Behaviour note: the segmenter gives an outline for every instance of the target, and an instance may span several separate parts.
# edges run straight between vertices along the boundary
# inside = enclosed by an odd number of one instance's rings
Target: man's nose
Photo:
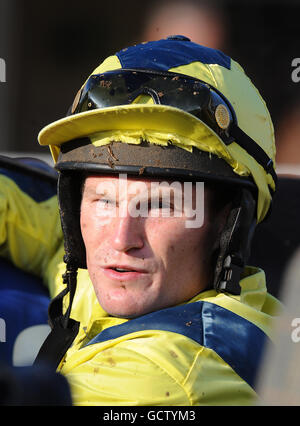
[[[115,220],[114,227],[112,231],[112,247],[116,250],[122,252],[127,252],[132,249],[139,249],[144,246],[143,229],[140,218],[131,217],[128,213],[123,217],[117,217]]]

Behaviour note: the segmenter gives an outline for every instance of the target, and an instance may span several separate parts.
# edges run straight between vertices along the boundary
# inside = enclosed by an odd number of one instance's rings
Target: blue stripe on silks
[[[161,40],[143,44],[139,44],[120,51],[116,55],[119,59],[123,68],[136,68],[153,69],[163,71],[167,71],[172,68],[192,63],[192,62],[199,61],[205,64],[216,64],[224,67],[230,69],[232,59],[220,51],[188,41]]]
[[[113,339],[132,333],[144,330],[159,330],[172,332],[181,334],[195,341],[206,348],[214,350],[237,374],[251,386],[255,387],[255,378],[260,362],[265,342],[268,338],[261,329],[249,321],[230,311],[212,303],[202,301],[157,311],[129,321],[120,325],[111,327],[104,330],[90,341],[88,345],[99,343]]]
[[[6,176],[15,182],[18,187],[25,193],[37,202],[45,201],[50,198],[56,195],[56,185],[41,179],[36,176],[27,175],[26,172],[22,173],[22,172],[12,170],[3,168],[0,168],[0,174]]]

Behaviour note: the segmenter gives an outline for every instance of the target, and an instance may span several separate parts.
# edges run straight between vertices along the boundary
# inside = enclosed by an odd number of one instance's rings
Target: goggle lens
[[[215,90],[204,82],[187,77],[172,73],[160,73],[138,70],[119,70],[91,76],[82,90],[78,102],[72,109],[73,113],[79,113],[95,109],[99,109],[116,106],[131,104],[141,95],[146,95],[150,96],[155,104],[167,105],[175,107],[192,114],[203,121],[206,124],[227,144],[232,142],[228,130],[231,124],[234,120],[234,113],[229,103]]]

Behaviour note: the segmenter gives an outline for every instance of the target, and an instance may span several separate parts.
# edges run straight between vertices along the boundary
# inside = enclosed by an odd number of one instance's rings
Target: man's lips
[[[137,279],[138,278],[147,273],[148,272],[144,269],[138,267],[138,268],[132,266],[126,265],[107,265],[103,267],[103,271],[105,275],[112,279],[123,280]]]
[[[147,272],[146,269],[133,265],[123,264],[111,264],[103,266],[104,269],[109,269],[118,270],[124,272],[136,272],[145,273]]]

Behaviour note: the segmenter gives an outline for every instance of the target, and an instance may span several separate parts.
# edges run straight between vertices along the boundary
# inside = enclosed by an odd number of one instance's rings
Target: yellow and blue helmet
[[[249,251],[250,237],[256,224],[264,219],[269,211],[276,185],[274,132],[270,115],[264,101],[256,88],[238,63],[220,51],[199,45],[182,36],[171,36],[166,39],[138,44],[124,49],[109,57],[97,67],[79,90],[67,116],[45,127],[39,134],[39,143],[50,147],[57,169],[60,173],[59,188],[60,210],[71,213],[62,215],[66,254],[69,262],[85,269],[85,250],[79,226],[80,204],[80,194],[75,180],[82,172],[106,174],[123,173],[172,179],[199,180],[227,183],[241,188],[239,200],[234,202],[220,246],[220,252],[216,267],[215,288],[238,293],[238,281]]]

